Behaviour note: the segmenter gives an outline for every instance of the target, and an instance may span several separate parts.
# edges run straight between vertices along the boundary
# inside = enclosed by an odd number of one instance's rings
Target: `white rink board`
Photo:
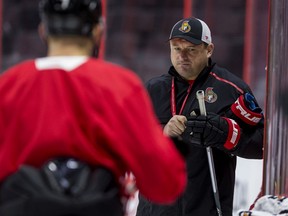
[[[237,211],[241,209],[248,210],[249,210],[250,205],[254,202],[259,193],[260,193],[262,184],[263,164],[263,160],[258,160],[244,159],[239,157],[237,158],[236,177],[236,181],[234,197],[234,216],[236,216]]]

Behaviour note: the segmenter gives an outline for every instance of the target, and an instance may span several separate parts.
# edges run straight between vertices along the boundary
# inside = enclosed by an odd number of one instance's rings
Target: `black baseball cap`
[[[192,43],[197,45],[203,43],[209,44],[212,43],[211,33],[209,28],[205,22],[199,19],[193,17],[191,18],[183,19],[177,22],[173,27],[170,34],[169,40],[173,39],[174,38],[182,38]]]

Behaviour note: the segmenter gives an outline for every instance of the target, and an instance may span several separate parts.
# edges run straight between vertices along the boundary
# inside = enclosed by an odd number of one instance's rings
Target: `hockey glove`
[[[201,116],[201,115],[189,117],[186,125],[187,127],[182,136],[184,142],[188,142],[192,144],[204,147],[208,147],[208,146],[220,148],[221,149],[230,150],[234,149],[238,142],[240,138],[240,128],[237,123],[233,120],[228,118],[224,118],[214,113],[208,113],[207,116]]]
[[[226,114],[227,117],[235,119],[237,121],[241,128],[246,129],[247,129],[256,125],[260,122],[263,117],[263,113],[262,110],[257,103],[254,97],[250,93],[246,93],[243,95],[239,96],[239,97],[231,106],[231,107]]]

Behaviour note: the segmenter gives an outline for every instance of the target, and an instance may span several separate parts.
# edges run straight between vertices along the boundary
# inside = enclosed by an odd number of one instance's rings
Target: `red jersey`
[[[60,156],[70,156],[87,162],[92,165],[102,165],[113,171],[117,177],[123,176],[126,171],[132,171],[136,178],[137,186],[143,195],[154,202],[171,202],[183,191],[186,184],[186,169],[184,160],[170,140],[162,134],[162,130],[156,119],[149,97],[139,78],[133,72],[116,65],[100,60],[87,57],[46,57],[24,62],[15,66],[2,74],[0,81],[0,181],[17,170],[21,164],[26,164],[39,167],[49,159]]]

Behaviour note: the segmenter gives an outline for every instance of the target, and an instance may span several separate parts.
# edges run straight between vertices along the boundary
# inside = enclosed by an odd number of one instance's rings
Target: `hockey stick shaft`
[[[222,216],[219,194],[217,184],[217,182],[215,170],[214,161],[211,147],[207,147],[206,149],[209,166],[210,173],[212,185],[214,195],[215,205],[216,203],[217,212],[219,216]],[[203,90],[199,90],[196,92],[196,96],[198,100],[200,112],[200,114],[205,116],[207,115],[206,110],[205,102],[204,97],[205,99],[205,94]]]

